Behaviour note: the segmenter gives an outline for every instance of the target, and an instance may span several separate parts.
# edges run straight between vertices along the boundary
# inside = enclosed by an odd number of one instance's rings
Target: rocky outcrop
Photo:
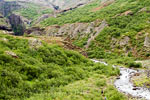
[[[4,2],[5,4],[4,0],[0,0],[0,13],[3,14],[4,10]]]
[[[88,45],[89,47],[91,41],[95,39],[95,38],[107,25],[106,21],[105,20],[101,22],[100,20],[96,20],[96,21],[89,23],[80,23],[66,24],[61,26],[57,25],[50,26],[46,28],[44,29],[46,30],[36,27],[34,27],[30,29],[27,29],[25,33],[35,35],[43,35],[57,37],[66,37],[66,39],[70,39],[72,40],[77,39],[81,39],[86,36],[90,37],[87,42],[86,48],[88,48]]]
[[[11,12],[12,14],[12,11],[17,10],[21,8],[21,4],[20,6],[17,1],[7,1],[1,0],[0,3],[0,11],[4,16],[8,16]]]
[[[54,12],[53,14],[45,14],[38,18],[36,22],[34,22],[35,25],[38,24],[45,19],[46,19],[50,17],[55,17],[55,16]]]
[[[123,13],[117,14],[111,18],[115,18],[119,16],[128,16],[128,15],[132,16],[134,13],[130,10],[124,12]]]
[[[150,38],[149,33],[146,33],[145,41],[144,42],[144,46],[146,47],[150,47]]]
[[[10,27],[6,26],[0,25],[0,30],[12,31],[12,29]]]
[[[14,35],[23,35],[26,28],[24,23],[21,18],[21,17],[15,14],[11,14],[9,17],[9,21],[11,25],[13,32],[14,30]]]
[[[0,14],[0,30],[11,31],[12,31],[11,27],[8,20],[5,18],[4,17],[4,16]]]
[[[6,54],[12,56],[14,58],[18,58],[17,54],[11,51],[5,51]]]
[[[96,21],[89,23],[79,23],[67,24],[60,26],[56,25],[50,26],[46,28],[44,34],[45,32],[45,35],[52,36],[63,37],[61,36],[65,37],[69,37],[71,39],[77,39],[77,38],[79,39],[90,34],[94,34],[98,31],[101,26],[100,25],[101,21],[96,20]]]
[[[124,16],[133,15],[133,12],[130,10],[129,10],[125,12],[120,15],[120,16]]]
[[[41,45],[42,47],[42,41],[38,39],[34,38],[32,38],[29,40],[29,44],[30,48],[32,48],[36,49],[40,47]]]
[[[122,46],[128,45],[130,38],[127,36],[126,36],[122,38],[119,43],[121,47]]]
[[[146,12],[149,13],[150,11],[150,9],[146,7],[143,8],[138,11],[138,13],[142,12]]]
[[[26,29],[25,32],[27,34],[39,36],[40,35],[44,35],[44,29],[43,28],[35,27],[31,27],[33,28]]]
[[[90,38],[88,39],[87,44],[85,47],[86,47],[86,50],[88,48],[91,42],[92,41],[96,38],[103,29],[107,26],[108,26],[107,22],[105,20],[103,21],[102,22],[100,26],[95,28],[95,32],[97,32],[95,34],[91,34]]]
[[[14,31],[14,34],[17,35],[23,35],[25,28],[25,24],[28,23],[26,24],[31,23],[24,18],[18,15],[14,14],[13,15],[13,11],[20,9],[22,6],[16,1],[8,1],[0,0],[0,12],[3,16],[0,15],[0,30],[13,31]],[[7,17],[7,16],[8,16],[8,20]],[[11,16],[9,16],[7,15],[9,15]]]

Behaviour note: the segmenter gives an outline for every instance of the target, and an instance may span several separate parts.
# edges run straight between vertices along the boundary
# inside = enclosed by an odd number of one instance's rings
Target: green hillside
[[[28,19],[29,20],[34,20],[32,21],[38,20],[36,19],[45,14],[49,14],[52,13],[52,9],[47,7],[41,6],[39,4],[29,3],[26,2],[24,5],[26,6],[24,7],[23,7],[20,9],[15,11],[15,13],[16,13]]]
[[[96,2],[92,3],[80,8],[59,15],[55,18],[49,18],[40,23],[43,27],[52,25],[56,24],[57,25],[62,25],[68,23],[73,23],[77,22],[88,23],[97,20],[106,20],[108,24],[108,28],[107,26],[96,38],[91,44],[91,45],[88,49],[89,53],[89,57],[100,58],[115,58],[114,54],[115,55],[118,56],[118,54],[122,56],[124,56],[126,51],[128,56],[139,58],[148,58],[150,54],[149,53],[149,48],[145,48],[144,45],[144,40],[147,33],[149,33],[149,25],[150,27],[149,18],[150,14],[149,13],[150,9],[149,4],[150,6],[150,1],[148,0],[116,0],[113,2],[100,3],[100,1],[98,0]],[[87,37],[83,37],[83,39],[76,40],[75,43],[76,45],[81,46],[85,45],[87,40]],[[125,38],[129,38],[129,39],[128,43],[122,46],[118,43]],[[113,43],[115,43],[114,45],[113,47]]]
[[[87,4],[87,5],[66,11],[59,13],[58,12],[54,13],[50,7],[46,6],[47,2],[59,3],[60,6],[63,1],[64,8],[70,6],[74,1],[64,0],[60,2],[56,0],[39,1],[36,5],[36,0],[33,2],[25,2],[22,0],[20,2],[22,4],[20,9],[14,10],[6,6],[6,11],[10,10],[10,14],[15,13],[18,17],[15,16],[10,19],[0,14],[0,100],[135,100],[127,90],[132,90],[138,91],[137,86],[149,86],[150,82],[149,77],[150,72],[149,68],[150,48],[150,0],[96,0]],[[12,20],[11,26],[19,27],[22,24],[28,24],[24,31],[26,33],[22,36],[14,36],[12,31],[6,28],[10,28],[9,21]],[[119,85],[129,79],[129,83],[133,83],[133,89],[127,83],[127,89],[126,91],[119,92],[120,88],[114,84],[116,79],[118,80],[122,78],[124,79],[120,81]],[[99,59],[100,61],[104,61],[108,63],[108,65],[93,62],[91,59]],[[48,17],[41,16],[45,14],[56,14],[57,17]],[[35,25],[38,20],[44,20],[41,22]],[[128,70],[139,70],[132,73]],[[15,0],[7,0],[11,2]],[[2,6],[4,2],[0,2]],[[147,59],[145,62],[141,61]],[[124,75],[126,77],[119,77]],[[129,95],[122,94],[124,93],[129,94]],[[90,46],[87,46],[88,42]],[[147,91],[143,93],[148,93]]]
[[[94,63],[78,53],[73,51],[66,50],[56,45],[49,45],[44,42],[39,43],[33,46],[31,40],[27,39],[19,38],[3,34],[1,31],[0,36],[0,75],[1,73],[0,80],[0,84],[1,82],[0,89],[1,89],[0,94],[0,99],[3,100],[36,100],[50,100],[59,99],[64,100],[67,98],[72,98],[72,95],[75,99],[80,97],[84,100],[101,99],[105,96],[111,99],[108,100],[118,100],[124,100],[124,97],[113,88],[110,84],[106,83],[111,77],[119,74],[119,70],[115,69],[110,66],[106,66],[101,64],[94,64]],[[105,90],[104,96],[101,94],[101,90]],[[88,93],[82,94],[87,91],[91,91]],[[88,86],[88,84],[93,86],[94,88]],[[83,86],[83,88],[75,86]],[[93,80],[93,83],[90,82]]]

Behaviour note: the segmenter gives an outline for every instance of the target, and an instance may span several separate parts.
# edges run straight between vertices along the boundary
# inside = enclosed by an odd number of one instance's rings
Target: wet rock
[[[115,78],[118,79],[120,79],[120,77]]]
[[[6,54],[11,56],[15,58],[18,58],[17,54],[13,53],[15,52],[9,51],[5,51]]]
[[[133,90],[138,90],[140,88],[134,87]]]
[[[140,73],[135,73],[134,76],[140,76]]]

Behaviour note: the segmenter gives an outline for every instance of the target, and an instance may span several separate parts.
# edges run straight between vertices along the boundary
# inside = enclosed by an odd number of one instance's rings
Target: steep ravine
[[[120,67],[119,65],[120,73],[120,77],[118,78],[117,79],[114,83],[114,85],[118,90],[119,91],[127,95],[131,95],[133,97],[138,98],[142,98],[142,100],[144,99],[149,100],[150,100],[150,92],[147,88],[139,87],[134,87],[133,83],[129,80],[131,80],[131,76],[135,74],[136,73],[142,72],[142,70],[138,70],[138,71],[134,69]],[[108,65],[107,63],[96,60],[91,59],[93,60],[91,61],[94,61],[96,63],[101,63],[107,65]],[[114,65],[113,65],[114,68],[118,67]]]

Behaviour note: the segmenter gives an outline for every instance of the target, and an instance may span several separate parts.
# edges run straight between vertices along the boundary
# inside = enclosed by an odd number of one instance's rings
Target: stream
[[[119,91],[128,95],[132,95],[130,96],[137,98],[142,98],[148,100],[150,100],[150,90],[146,89],[148,88],[138,87],[134,87],[133,83],[130,81],[132,75],[134,75],[136,73],[142,72],[142,70],[138,71],[133,69],[127,68],[119,67],[120,71],[120,75],[121,74],[119,78],[117,78],[117,79],[114,83],[114,85],[118,90]],[[105,62],[91,59],[93,60],[91,61],[94,61],[96,63],[101,63],[105,65],[109,65]],[[113,65],[114,68],[118,67],[114,65]]]

